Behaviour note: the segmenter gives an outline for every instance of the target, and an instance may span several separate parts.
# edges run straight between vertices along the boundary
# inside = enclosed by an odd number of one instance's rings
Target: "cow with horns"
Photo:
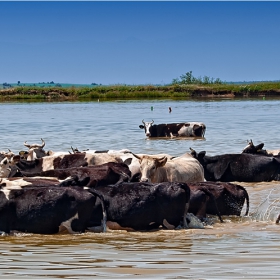
[[[49,155],[48,152],[47,152],[43,149],[45,145],[45,141],[41,138],[42,144],[35,144],[37,143],[31,144],[27,144],[27,141],[24,142],[24,146],[28,148],[28,151],[20,151],[19,153],[21,157],[26,159],[29,160],[33,160],[37,158],[41,158],[45,156]]]
[[[168,137],[172,138],[177,137],[204,137],[205,132],[206,128],[205,124],[201,122],[190,122],[180,123],[158,124],[154,124],[154,120],[151,121],[153,122],[144,122],[144,120],[142,120],[143,125],[139,125],[139,128],[144,130],[147,137]]]

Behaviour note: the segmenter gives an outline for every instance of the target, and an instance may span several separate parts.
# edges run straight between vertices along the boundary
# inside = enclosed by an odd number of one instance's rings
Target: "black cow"
[[[248,140],[248,144],[242,151],[242,153],[257,154],[269,156],[275,156],[275,157],[278,161],[280,158],[280,151],[279,149],[273,150],[269,150],[263,149],[264,145],[264,143],[261,143],[255,146],[252,140],[250,140],[249,142]]]
[[[184,216],[184,226],[186,226],[186,222],[185,217],[187,213],[190,194],[190,190],[187,184],[183,183],[172,183],[168,182],[155,184],[149,183],[137,182],[135,183],[123,183],[112,186],[101,186],[96,188],[97,191],[103,195],[107,216],[107,226],[111,229],[142,230],[148,230],[157,229],[161,226],[164,228],[173,229],[177,227]],[[100,225],[101,209],[97,207],[92,216],[92,226]]]
[[[82,233],[86,230],[94,208],[97,195],[103,202],[102,195],[95,192],[90,193],[85,190],[68,187],[63,188],[53,187],[43,187],[41,188],[7,189],[0,190],[0,230],[7,233],[11,231],[16,231],[43,234],[54,234],[66,229],[71,233]]]
[[[199,218],[199,219],[203,220],[206,218],[206,214],[208,214],[207,209],[207,207],[209,203],[213,204],[213,208],[215,208],[215,213],[212,215],[217,215],[222,223],[224,221],[223,220],[219,211],[218,207],[216,203],[216,200],[213,194],[206,187],[195,184],[195,185],[189,183],[190,191],[190,200],[188,212],[193,214]]]
[[[258,182],[265,181],[280,180],[280,164],[279,160],[274,157],[269,157],[261,155],[256,155],[244,153],[238,154],[227,154],[212,156],[206,156],[206,152],[204,151],[197,153],[195,150],[191,149],[191,154],[200,162],[204,169],[204,176],[207,181],[216,181],[229,182],[233,181],[246,182]]]
[[[53,169],[39,172],[35,173],[31,173],[22,171],[15,172],[12,176],[19,177],[19,176],[30,177],[40,176],[45,177],[55,177],[61,180],[63,180],[69,177],[74,177],[80,179],[78,180],[83,180],[89,177],[88,187],[92,188],[98,185],[106,185],[115,184],[124,181],[129,181],[131,178],[131,173],[128,166],[126,164],[122,163],[109,162],[104,164],[94,166],[80,167],[76,167],[60,169]]]
[[[218,210],[218,214],[223,215],[233,215],[240,216],[243,207],[246,199],[246,205],[245,216],[248,215],[249,209],[249,197],[248,193],[244,187],[237,184],[230,183],[224,182],[213,182],[209,181],[205,182],[200,182],[188,183],[191,190],[191,194],[189,212],[191,212],[197,215],[194,211],[192,212],[192,208],[197,205],[202,204],[203,207],[198,208],[200,215],[206,218],[206,214],[217,215],[217,208]],[[205,192],[206,189],[211,195],[208,199],[200,194],[198,197],[199,192]],[[194,193],[194,201],[192,193]]]
[[[66,179],[62,181],[52,177],[20,177],[4,178],[0,178],[0,190],[3,189],[11,189],[18,188],[16,189],[25,188],[52,187],[56,186],[60,187],[65,186],[69,186],[82,187],[86,186],[89,182],[90,181],[90,177],[86,177],[81,179],[80,180],[78,176],[73,176],[71,177]]]
[[[204,137],[205,132],[206,128],[205,124],[200,122],[192,122],[180,123],[160,124],[156,125],[155,126],[154,121],[150,122],[144,122],[144,120],[142,120],[143,125],[139,125],[139,128],[144,129],[147,137],[200,137]]]

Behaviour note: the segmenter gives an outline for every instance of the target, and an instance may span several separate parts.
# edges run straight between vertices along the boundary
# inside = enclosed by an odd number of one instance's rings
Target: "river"
[[[217,221],[204,229],[176,230],[163,230],[152,232],[109,231],[101,233],[42,235],[18,233],[10,236],[0,236],[0,279],[46,279],[55,278],[72,279],[113,278],[146,279],[157,278],[210,279],[279,279],[280,239],[280,225],[275,224],[276,217],[280,212],[279,193],[280,183],[275,182],[246,183],[238,182],[248,190],[250,201],[250,217],[223,217],[226,222],[222,224]],[[166,100],[95,102],[72,102],[0,103],[1,111],[0,128],[0,150],[10,149],[15,152],[25,149],[23,143],[40,143],[42,137],[46,143],[45,150],[70,151],[72,147],[80,149],[102,150],[107,149],[129,149],[135,153],[167,153],[177,156],[189,151],[190,146],[197,151],[206,151],[208,155],[227,153],[239,153],[246,145],[248,140],[252,139],[255,145],[263,142],[266,149],[279,149],[280,99],[260,97],[256,99],[219,99],[172,101]],[[166,139],[148,140],[139,126],[143,120],[148,121],[154,120],[156,124],[163,123],[197,121],[206,123],[205,139]],[[173,108],[171,114],[167,107]]]

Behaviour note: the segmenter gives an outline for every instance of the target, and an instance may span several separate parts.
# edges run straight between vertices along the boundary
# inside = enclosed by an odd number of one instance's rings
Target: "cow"
[[[34,173],[44,171],[51,169],[64,168],[84,166],[87,166],[88,164],[84,154],[66,154],[68,155],[58,156],[46,156],[41,158],[37,158],[34,160],[25,160],[21,159],[19,155],[18,156],[14,156],[11,161],[13,166],[17,169],[22,170],[20,171],[32,172]]]
[[[24,151],[20,151],[20,155],[24,156],[28,160],[34,160],[34,159],[43,157],[48,155],[48,152],[47,152],[43,149],[45,145],[45,141],[41,138],[42,144],[36,144],[38,143],[31,144],[27,144],[27,141],[24,142],[24,147],[25,145],[28,149],[28,151],[26,154]]]
[[[0,161],[0,178],[3,178],[8,177],[11,171],[10,164],[11,164],[10,160],[6,157],[4,158]]]
[[[241,216],[241,212],[243,207],[246,199],[246,205],[245,216],[247,216],[249,212],[249,197],[248,193],[244,187],[240,185],[226,182],[217,182],[208,181],[204,182],[197,182],[188,184],[190,188],[191,192],[190,201],[189,212],[201,217],[206,218],[206,214],[218,215],[221,221],[220,215],[232,215]],[[208,197],[205,193],[210,194]]]
[[[133,154],[139,160],[140,164],[140,169],[141,175],[140,182],[150,182],[154,183],[167,182],[185,182],[183,183],[193,182],[204,181],[204,171],[202,165],[188,153],[181,156],[173,158],[169,158],[165,156],[159,158],[151,155],[145,155],[141,156]]]
[[[182,219],[185,227],[187,227],[186,221],[186,217],[188,209],[190,194],[190,190],[187,184],[183,183],[167,182],[155,184],[144,182],[129,183],[125,182],[111,186],[100,186],[94,189],[103,195],[107,216],[107,228],[114,230],[143,231],[154,230],[162,228],[167,229],[174,229],[179,226]],[[100,224],[101,209],[97,203],[91,220],[92,226]]]
[[[125,181],[130,181],[131,177],[131,172],[126,164],[122,163],[108,162],[110,163],[105,163],[100,165],[81,167],[76,167],[60,169],[52,169],[35,173],[20,171],[16,172],[14,176],[17,177],[23,176],[24,177],[33,177],[37,176],[42,177],[54,177],[60,180],[64,180],[70,177],[76,177],[79,181],[89,178],[87,186],[92,188],[98,185],[107,185],[114,184]]]
[[[216,181],[229,182],[233,181],[242,182],[253,182],[270,181],[275,180],[279,181],[280,179],[279,172],[280,174],[280,164],[279,160],[273,157],[269,157],[262,155],[256,155],[244,153],[238,154],[225,154],[213,156],[206,156],[206,152],[204,151],[198,153],[190,147],[192,156],[200,162],[204,169],[204,174],[206,181]]]
[[[63,154],[55,154],[50,156],[46,156],[41,158],[37,158],[34,160],[26,160],[22,159],[19,155],[13,157],[11,161],[11,165],[18,169],[22,171],[35,173],[52,169],[56,169],[60,168],[61,169],[73,167],[80,167],[85,166],[98,165],[109,162],[122,162],[122,160],[118,158],[113,155],[106,153],[99,153],[95,154],[87,153]]]
[[[71,148],[72,152],[70,150],[69,153],[103,153],[114,154],[114,155],[117,154],[121,154],[128,153],[131,151],[127,149],[115,150],[92,150],[88,149],[80,151],[77,147],[75,148],[74,149],[71,145]]]
[[[190,122],[180,123],[158,124],[154,124],[154,121],[150,122],[144,122],[144,120],[142,120],[143,125],[139,125],[139,129],[144,129],[146,137],[172,137],[170,138],[179,137],[201,137],[203,138],[205,134],[206,128],[205,124],[201,122]]]
[[[215,207],[215,213],[212,215],[217,215],[222,223],[224,221],[223,220],[220,213],[214,196],[206,187],[197,185],[196,183],[188,183],[188,185],[190,189],[190,200],[188,212],[193,214],[197,217],[202,221],[206,220],[207,211],[207,207],[209,203],[213,204],[214,209]]]
[[[20,177],[4,178],[0,178],[0,189],[19,189],[24,188],[45,187],[59,186],[58,187],[68,186],[83,187],[87,185],[90,181],[90,177],[81,178],[81,179],[77,176],[74,175],[62,180],[59,179],[54,177],[42,177],[38,176],[32,177]]]
[[[12,231],[16,231],[39,234],[56,234],[66,229],[69,233],[82,233],[86,231],[98,196],[103,203],[102,195],[94,192],[90,193],[86,190],[69,187],[60,188],[55,186],[51,187],[13,189],[2,189],[0,192],[0,230],[6,233],[10,233]],[[106,214],[103,210],[104,216],[102,219],[106,219]]]
[[[4,151],[0,151],[0,161],[1,161],[5,158],[11,159],[15,154],[9,149],[8,148],[8,152]]]
[[[259,154],[270,156],[278,156],[280,155],[280,151],[279,149],[273,150],[265,150],[263,149],[264,145],[264,143],[261,143],[255,146],[253,143],[252,138],[249,142],[248,140],[248,144],[242,151],[242,153]]]
[[[138,158],[135,157],[131,151],[127,149],[115,150],[102,150],[104,151],[90,150],[80,152],[76,147],[75,149],[71,147],[73,152],[73,153],[77,154],[78,153],[91,153],[98,154],[100,155],[95,155],[97,158],[102,156],[104,161],[105,160],[109,160],[112,162],[117,162],[124,163],[128,166],[130,171],[131,171],[131,181],[135,181],[139,177],[140,171],[140,164]],[[162,153],[160,154],[155,154],[152,156],[157,157],[161,157],[165,156],[169,159],[171,159],[175,157],[168,154]],[[137,154],[138,156],[142,156],[147,154]],[[104,153],[107,153],[108,155],[104,157],[103,158]],[[90,165],[92,165],[92,162],[90,162]],[[97,163],[95,162],[94,166]]]

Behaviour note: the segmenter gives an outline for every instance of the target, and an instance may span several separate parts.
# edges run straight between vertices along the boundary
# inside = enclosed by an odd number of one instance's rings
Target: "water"
[[[140,232],[110,231],[98,234],[88,233],[77,235],[64,234],[54,235],[17,234],[0,237],[0,279],[39,279],[62,278],[68,279],[117,278],[145,278],[230,279],[279,279],[280,239],[280,225],[276,225],[275,221],[280,211],[279,193],[280,183],[275,182],[239,183],[247,189],[250,199],[250,217],[224,217],[225,223],[218,222],[204,229],[180,230],[163,230],[152,232]],[[46,141],[45,150],[68,151],[73,147],[96,150],[128,148],[135,153],[168,153],[172,155],[179,155],[189,151],[189,146],[198,151],[206,150],[208,155],[227,153],[239,153],[247,144],[247,140],[252,139],[255,144],[265,142],[265,149],[280,149],[278,126],[280,119],[279,111],[280,99],[257,99],[189,101],[144,101],[93,102],[21,103],[1,103],[0,136],[0,150],[10,149],[15,152],[25,149],[23,143],[40,143],[40,137]],[[159,123],[183,121],[195,121],[204,122],[207,128],[204,140],[150,140],[146,139],[143,131],[139,129],[142,119]],[[168,107],[172,107],[172,113],[168,113]]]

